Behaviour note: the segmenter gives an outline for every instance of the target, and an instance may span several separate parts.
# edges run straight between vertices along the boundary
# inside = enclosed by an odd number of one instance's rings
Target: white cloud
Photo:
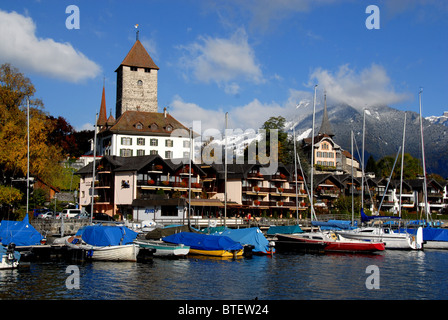
[[[29,72],[33,72],[71,82],[77,82],[86,79],[95,77],[100,73],[101,69],[96,63],[90,60],[82,53],[73,48],[70,43],[60,43],[48,38],[44,39],[36,37],[36,25],[30,17],[26,17],[15,12],[10,13],[0,10],[0,52],[0,60],[6,62],[10,63],[22,71]]]
[[[372,64],[370,68],[362,69],[359,73],[352,69],[347,65],[340,66],[337,72],[332,73],[331,71],[320,68],[315,69],[310,75],[309,84],[317,83],[320,90],[325,90],[327,94],[328,102],[345,103],[356,108],[363,108],[367,106],[378,105],[391,105],[411,99],[412,95],[408,93],[400,93],[396,91],[385,69],[381,65]]]
[[[240,88],[236,80],[240,81],[242,80],[254,83],[262,83],[264,80],[260,66],[256,62],[255,54],[248,42],[248,38],[244,29],[239,29],[229,38],[224,38],[200,37],[197,42],[184,46],[178,47],[184,50],[186,54],[181,59],[180,64],[188,71],[192,71],[193,76],[197,81],[206,83],[215,82],[228,93],[237,94]]]
[[[79,131],[88,130],[94,130],[94,125],[91,123],[86,123],[81,126],[74,129],[79,132]]]
[[[309,99],[311,93],[302,91],[290,90],[290,94],[287,100],[282,105],[275,102],[269,103],[262,103],[257,98],[245,105],[232,107],[225,111],[221,109],[217,110],[206,109],[196,104],[183,101],[181,97],[176,96],[170,104],[169,112],[178,120],[186,126],[192,126],[194,121],[200,121],[202,131],[209,129],[216,129],[222,131],[225,127],[225,112],[229,112],[228,121],[228,127],[231,129],[240,129],[244,131],[250,129],[258,130],[266,120],[272,117],[282,116],[288,118],[299,113],[305,113],[310,112],[310,108],[303,108],[304,110],[297,111],[296,107],[298,103],[304,99]]]

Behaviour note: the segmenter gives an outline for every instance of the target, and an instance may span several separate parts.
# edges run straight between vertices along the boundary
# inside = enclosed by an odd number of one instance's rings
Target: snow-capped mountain
[[[365,111],[366,126],[365,131],[365,159],[372,155],[377,161],[386,155],[395,157],[402,144],[404,120],[405,112],[386,106],[368,107]],[[448,119],[448,115],[446,114],[436,121],[432,118],[423,120],[426,163],[427,174],[436,173],[444,177],[448,177],[448,125],[443,125]],[[335,136],[333,138],[338,145],[350,152],[351,145],[350,141],[351,131],[355,132],[355,147],[354,156],[359,159],[362,146],[363,118],[363,111],[345,104],[340,104],[327,107],[329,120]],[[297,110],[295,115],[269,115],[266,120],[271,116],[282,116],[286,118],[285,128],[291,135],[293,127],[298,141],[310,136],[312,131],[312,106],[303,102],[304,107]],[[418,159],[422,159],[421,150],[420,121],[419,113],[407,111],[405,148],[405,152]],[[257,132],[252,136],[236,132],[228,136],[228,147],[236,150],[236,155],[241,156],[248,144],[255,140],[261,140],[261,135]],[[323,109],[321,104],[315,115],[315,135],[317,135],[322,121]],[[215,139],[212,143],[224,146],[224,139]],[[445,121],[441,120],[445,117]]]
[[[434,116],[426,117],[427,120],[434,124],[440,124],[446,126],[448,126],[448,111],[445,111],[443,115],[441,116]]]
[[[404,117],[405,112],[385,106],[367,107],[366,112],[365,147],[366,159],[371,155],[377,160],[388,155],[396,156],[398,149],[402,144]],[[356,146],[361,153],[362,141],[363,111],[347,105],[328,106],[328,117],[335,135],[333,139],[344,149],[350,151],[350,132],[353,130],[356,141],[354,155],[358,158]],[[423,123],[427,173],[436,173],[444,177],[448,177],[448,127],[425,119]],[[422,159],[421,150],[420,121],[419,114],[411,111],[407,111],[405,146],[405,152],[418,159]],[[304,132],[312,126],[312,116],[308,116],[296,124],[296,133]],[[322,109],[315,115],[315,132],[317,135],[322,119],[323,111]]]

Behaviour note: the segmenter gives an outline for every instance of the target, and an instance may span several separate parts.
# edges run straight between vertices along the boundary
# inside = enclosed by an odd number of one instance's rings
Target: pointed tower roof
[[[138,39],[137,39],[133,46],[125,58],[122,62],[120,66],[127,66],[145,68],[154,69],[159,70],[159,68],[154,62],[146,50]]]
[[[318,133],[321,134],[325,134],[331,137],[335,136],[334,135],[331,125],[328,118],[327,108],[326,101],[326,95],[325,93],[324,99],[325,103],[324,104],[324,110],[321,127],[320,128]]]
[[[97,125],[99,126],[103,126],[106,124],[107,120],[106,106],[105,95],[105,86],[103,85],[102,97],[100,110],[99,115],[97,121]]]

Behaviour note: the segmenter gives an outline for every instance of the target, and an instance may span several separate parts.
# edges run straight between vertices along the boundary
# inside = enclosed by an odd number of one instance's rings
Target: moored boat
[[[279,253],[299,252],[310,253],[323,253],[327,244],[323,241],[310,242],[304,241],[297,237],[297,234],[276,234],[275,239],[276,237],[275,244],[276,248]]]
[[[325,243],[324,252],[350,252],[369,253],[374,252],[381,251],[385,250],[385,246],[383,242],[379,242],[363,241],[348,239],[344,239],[340,237],[336,233],[332,232],[311,232],[307,233],[302,233],[288,236],[291,242],[293,240],[299,243],[316,244]]]
[[[14,269],[19,267],[19,263],[21,255],[18,251],[15,251],[15,245],[14,243],[10,243],[7,247],[4,246],[0,246],[0,257],[1,255],[0,268],[1,270],[6,269]]]
[[[66,244],[70,247],[86,250],[88,259],[89,258],[100,261],[137,261],[137,257],[139,252],[140,246],[132,242],[137,238],[137,233],[123,226],[106,226],[95,225],[84,227],[81,237],[77,236],[71,237],[66,240]]]
[[[180,257],[185,256],[190,252],[190,247],[182,244],[174,244],[156,240],[136,240],[133,242],[141,248],[146,248],[155,249],[154,256],[163,257]]]
[[[257,227],[248,228],[234,229],[226,228],[221,231],[212,234],[210,235],[226,236],[235,241],[240,243],[244,247],[251,247],[250,254],[261,255],[273,255],[275,251],[274,244],[267,240],[260,229]]]
[[[190,247],[189,253],[201,255],[223,257],[235,257],[243,255],[243,246],[239,243],[226,236],[216,236],[196,233],[188,232],[182,232],[162,238],[163,241],[176,244],[183,244]]]
[[[403,232],[395,232],[393,229],[384,227],[370,226],[372,227],[364,227],[353,230],[347,231],[335,231],[339,236],[347,239],[351,239],[363,241],[378,241],[384,242],[386,249],[416,250],[423,249],[423,241],[422,230],[420,227],[415,235]]]

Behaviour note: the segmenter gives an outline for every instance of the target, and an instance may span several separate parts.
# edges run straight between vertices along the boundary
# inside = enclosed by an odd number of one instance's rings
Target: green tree
[[[422,170],[421,163],[419,159],[412,157],[410,154],[406,153],[404,155],[404,162],[403,179],[416,179],[419,174],[421,174]],[[378,173],[380,177],[389,177],[394,164],[395,157],[390,156],[386,156],[379,160],[377,164]],[[400,179],[401,173],[401,157],[399,157],[396,164],[392,175],[392,179]]]

